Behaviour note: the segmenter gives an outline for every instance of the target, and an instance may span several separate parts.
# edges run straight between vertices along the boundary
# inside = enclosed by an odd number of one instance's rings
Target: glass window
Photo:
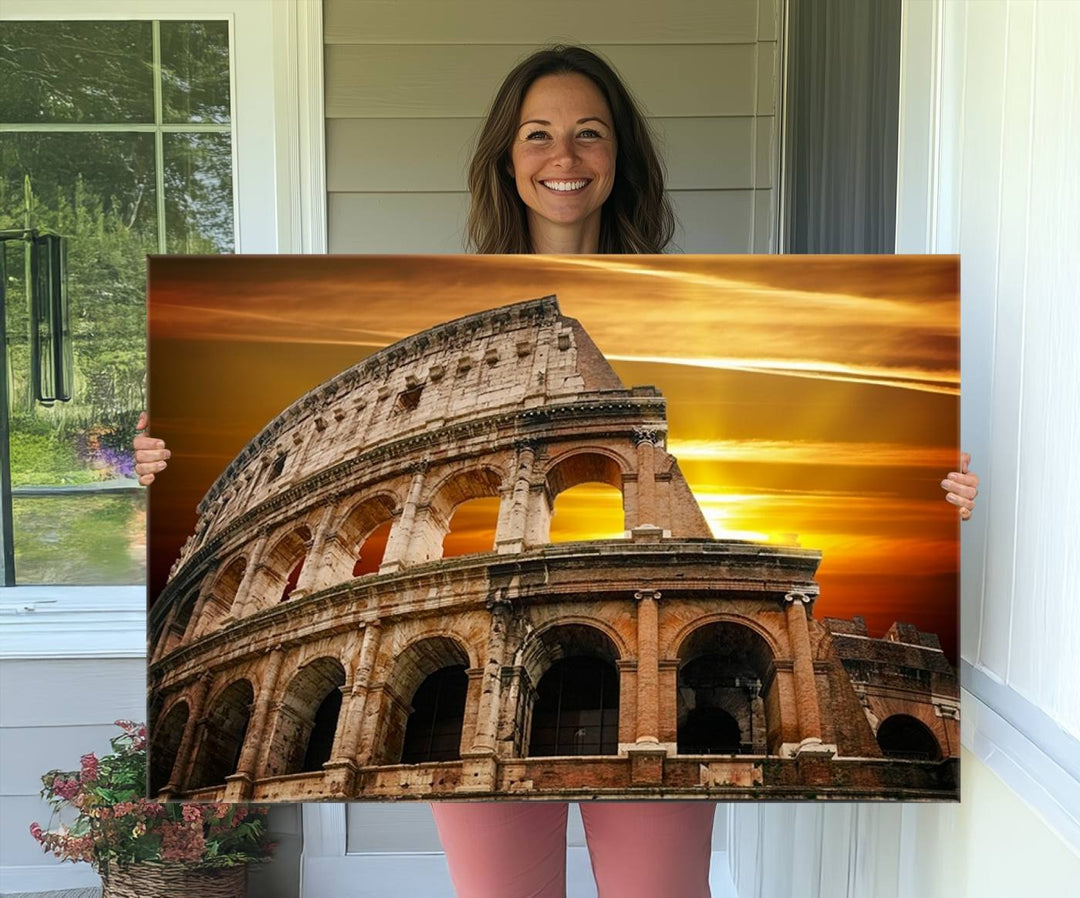
[[[5,266],[4,295],[15,570],[18,583],[133,584],[145,582],[145,495],[134,476],[131,442],[139,411],[145,407],[145,258],[148,253],[231,253],[235,245],[229,27],[227,21],[6,21],[0,39],[0,227]],[[30,376],[30,323],[24,231],[60,234],[67,239],[67,273],[74,372],[72,400],[47,406],[35,401]]]

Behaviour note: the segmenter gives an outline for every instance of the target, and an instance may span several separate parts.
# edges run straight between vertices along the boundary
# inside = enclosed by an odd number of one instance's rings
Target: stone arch
[[[576,485],[587,483],[605,483],[623,491],[623,476],[631,471],[631,467],[619,453],[603,447],[579,447],[554,456],[544,473],[545,482],[552,501],[559,493]]]
[[[522,664],[534,688],[522,689],[519,694],[520,707],[512,709],[517,719],[525,720],[527,756],[586,754],[597,755],[618,753],[620,683],[617,662],[620,655],[619,646],[604,629],[589,623],[569,623],[561,621],[533,634],[522,656]]]
[[[264,607],[286,600],[295,588],[307,556],[312,537],[309,527],[304,523],[293,527],[277,539],[262,560],[258,583],[254,591],[260,606]]]
[[[375,742],[372,763],[381,764],[401,763],[409,721],[416,709],[412,703],[428,678],[446,669],[465,671],[471,662],[470,654],[456,638],[443,635],[428,635],[413,640],[397,653],[392,667],[388,674],[378,729],[379,737]],[[465,697],[463,693],[460,697],[460,708],[456,705],[442,716],[439,722],[443,729],[442,741],[450,741],[452,737],[451,729],[455,727],[459,746],[462,738],[465,712]]]
[[[198,598],[198,587],[196,586],[183,593],[176,603],[172,612],[166,617],[165,622],[154,642],[155,646],[160,645],[160,653],[158,657],[163,657],[181,645],[191,621]]]
[[[241,555],[232,560],[214,575],[214,580],[202,609],[201,620],[196,623],[196,635],[201,635],[210,631],[218,622],[232,611],[232,606],[247,568],[247,559]]]
[[[269,742],[268,759],[264,775],[271,776],[317,770],[330,758],[342,701],[342,689],[346,681],[345,669],[336,657],[324,656],[315,659],[300,668],[285,687],[277,711]]]
[[[698,631],[705,627],[720,623],[728,623],[747,628],[752,631],[763,640],[773,658],[787,657],[786,645],[783,645],[774,632],[752,617],[722,611],[704,615],[696,616],[677,630],[660,648],[662,656],[682,658],[687,650],[688,640]]]
[[[479,521],[474,522],[474,527],[486,536],[490,530],[491,542],[482,551],[489,551],[493,549],[498,520],[500,516],[501,493],[504,479],[503,473],[489,465],[480,465],[457,471],[446,476],[433,488],[426,518],[425,539],[429,544],[429,559],[444,558],[444,551],[450,548],[447,544],[447,538],[455,515],[465,503],[475,502],[482,507]],[[466,549],[463,545],[449,555],[465,554]]]
[[[879,746],[886,757],[899,759],[940,761],[943,755],[938,739],[929,727],[916,717],[908,714],[894,714],[880,722],[875,735]]]
[[[392,493],[381,491],[363,497],[349,506],[341,516],[331,538],[327,539],[323,549],[324,585],[329,586],[344,582],[357,575],[356,569],[364,557],[364,545],[381,528],[387,529],[400,514],[400,500]],[[368,567],[368,572],[376,572],[382,559],[381,551]]]
[[[224,784],[226,778],[236,771],[246,734],[255,694],[251,682],[245,678],[240,678],[223,687],[207,705],[208,709],[202,719],[202,733],[189,779],[188,789],[192,790]]]
[[[624,484],[624,476],[629,470],[627,463],[618,453],[602,447],[585,447],[574,449],[556,456],[544,474],[545,491],[547,503],[545,518],[542,522],[542,543],[552,542],[552,523],[560,505],[559,498],[568,491],[600,485],[618,490],[618,525],[610,528],[620,534],[628,529],[628,496]],[[563,536],[562,540],[573,538],[593,538],[595,534],[575,537]],[[574,502],[574,496],[565,496],[563,504]],[[573,530],[578,530],[579,516],[575,516]],[[604,497],[599,497],[602,506]],[[556,527],[556,538],[560,528]]]
[[[534,648],[534,643],[538,640],[550,639],[547,634],[555,628],[571,626],[597,631],[610,642],[610,649],[602,643],[596,645],[603,657],[610,657],[615,661],[628,657],[631,652],[625,638],[613,624],[603,619],[572,614],[560,614],[556,619],[538,626],[530,633],[527,641],[523,646],[522,663],[533,666],[531,673],[543,673],[543,667],[536,668],[539,648]],[[548,651],[544,646],[543,651]]]
[[[464,711],[468,690],[468,677],[465,666],[459,664],[442,668],[427,676],[416,691],[411,701],[412,709],[406,724],[400,761],[404,764],[456,760],[460,759],[464,722]]]
[[[779,693],[773,649],[759,631],[742,620],[721,620],[695,626],[681,642],[677,656],[679,662],[676,702],[678,754],[756,754],[777,753],[780,729],[779,710]],[[728,716],[735,722],[738,734],[733,734],[727,720]]]
[[[169,782],[189,716],[189,707],[186,700],[182,699],[172,703],[168,711],[163,715],[158,714],[152,733],[149,763],[149,794],[154,795]]]

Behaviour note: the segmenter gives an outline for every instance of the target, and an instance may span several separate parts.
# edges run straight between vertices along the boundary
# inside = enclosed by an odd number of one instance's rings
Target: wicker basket
[[[246,889],[247,869],[245,865],[213,869],[199,869],[176,863],[138,863],[123,869],[114,869],[102,878],[103,885],[102,898],[244,898]]]

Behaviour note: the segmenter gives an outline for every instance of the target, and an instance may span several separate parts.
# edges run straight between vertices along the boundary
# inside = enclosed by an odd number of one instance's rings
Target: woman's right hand
[[[137,434],[133,441],[133,445],[135,452],[135,470],[140,484],[146,486],[153,482],[155,474],[165,469],[167,465],[166,460],[171,457],[170,451],[166,448],[163,440],[153,438],[144,434]],[[137,426],[137,431],[145,431],[148,425],[148,417],[145,411],[140,414]]]

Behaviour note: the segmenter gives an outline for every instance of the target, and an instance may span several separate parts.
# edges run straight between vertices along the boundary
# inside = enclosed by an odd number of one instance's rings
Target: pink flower
[[[83,782],[93,782],[98,778],[99,768],[99,762],[94,753],[89,753],[81,756],[81,778]]]
[[[202,809],[197,805],[187,804],[182,807],[182,816],[184,820],[190,823],[202,823]]]
[[[43,842],[43,831],[41,826],[36,821],[30,825],[30,832],[33,838],[40,843]]]
[[[161,860],[168,861],[195,862],[201,859],[205,846],[205,839],[201,828],[178,822],[163,822],[160,828],[162,838],[161,847]]]
[[[156,801],[149,799],[142,798],[138,800],[138,812],[143,815],[149,818],[156,818],[164,815],[166,809],[164,805]]]
[[[73,779],[68,779],[61,777],[57,777],[53,782],[52,787],[53,791],[62,798],[69,801],[75,797],[79,792],[80,786],[79,782]]]

